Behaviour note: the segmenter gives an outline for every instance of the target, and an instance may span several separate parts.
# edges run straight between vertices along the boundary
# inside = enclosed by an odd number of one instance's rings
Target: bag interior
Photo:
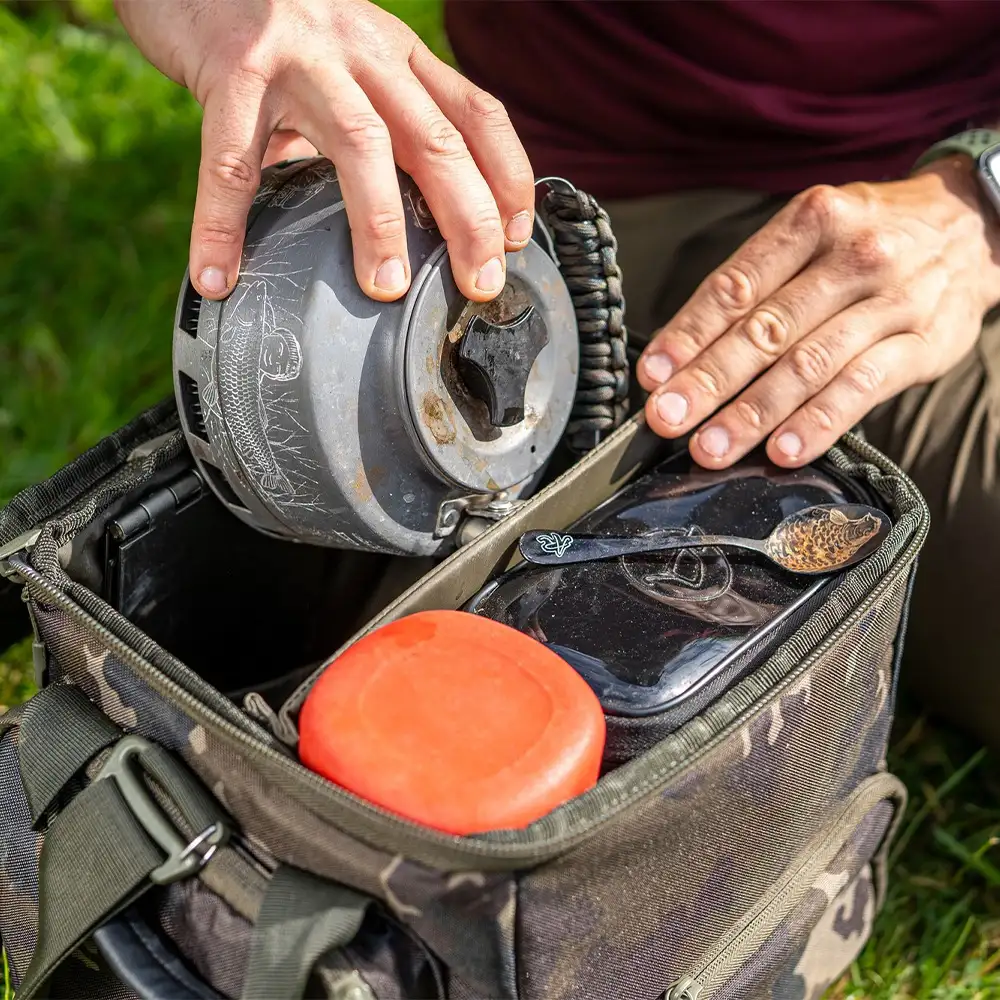
[[[101,505],[89,519],[67,519],[55,532],[61,567],[71,580],[106,601],[130,623],[294,750],[297,739],[296,717],[313,683],[336,655],[371,629],[418,610],[464,608],[488,585],[520,562],[515,540],[526,529],[565,529],[608,501],[639,476],[680,452],[677,444],[657,439],[638,419],[630,422],[599,448],[567,468],[565,460],[552,468],[542,489],[506,519],[445,559],[414,558],[302,545],[262,534],[233,516],[205,486],[189,488],[199,481],[186,449]],[[789,617],[767,642],[750,643],[741,662],[692,697],[651,718],[619,718],[606,714],[609,734],[604,773],[636,757],[704,709],[769,656],[828,595],[833,583]],[[826,461],[823,472],[847,484],[855,500],[891,507],[857,476]]]

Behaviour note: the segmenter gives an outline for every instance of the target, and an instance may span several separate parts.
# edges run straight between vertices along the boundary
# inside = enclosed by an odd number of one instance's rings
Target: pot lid
[[[578,335],[572,301],[555,261],[533,241],[520,252],[507,255],[507,282],[500,295],[489,303],[473,303],[464,298],[455,286],[444,244],[433,252],[415,278],[403,323],[398,370],[414,436],[436,472],[448,481],[480,494],[508,490],[531,479],[546,463],[565,431],[573,405],[579,362]]]

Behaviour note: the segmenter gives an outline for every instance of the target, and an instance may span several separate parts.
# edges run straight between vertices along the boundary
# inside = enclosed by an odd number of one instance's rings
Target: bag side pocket
[[[826,988],[850,965],[867,940],[885,892],[885,857],[905,808],[907,790],[895,776],[880,772],[863,783],[775,886],[726,936],[719,940],[690,974],[681,978],[664,993],[663,1000],[753,1000],[757,998],[819,1000]]]

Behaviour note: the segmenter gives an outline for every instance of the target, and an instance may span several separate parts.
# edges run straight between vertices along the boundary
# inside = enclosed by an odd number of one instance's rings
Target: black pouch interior
[[[426,571],[427,560],[398,560],[382,554],[328,549],[274,538],[253,529],[227,511],[202,479],[186,452],[134,489],[129,490],[73,533],[62,553],[67,574],[105,600],[130,623],[236,703],[253,690],[276,709],[300,681],[370,616],[389,568],[400,562],[412,564],[404,575]]]

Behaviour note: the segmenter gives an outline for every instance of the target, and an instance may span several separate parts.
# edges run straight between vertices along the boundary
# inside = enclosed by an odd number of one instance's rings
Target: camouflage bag
[[[139,418],[46,483],[20,495],[0,515],[0,568],[21,588],[33,628],[40,694],[0,718],[0,929],[18,1000],[40,996],[157,997],[507,998],[511,1000],[816,998],[849,965],[866,939],[885,889],[885,851],[904,808],[905,789],[886,769],[885,756],[910,584],[928,524],[926,505],[908,478],[862,439],[849,435],[828,457],[840,472],[879,494],[894,527],[878,551],[850,571],[796,629],[683,724],[602,777],[596,787],[526,828],[458,838],[423,829],[363,802],[300,766],[294,753],[298,707],[329,654],[371,628],[417,610],[460,607],[511,563],[517,537],[528,528],[565,529],[661,458],[667,446],[634,419],[521,507],[437,566],[348,553],[330,553],[328,621],[310,643],[326,652],[286,670],[286,689],[254,690],[281,652],[231,662],[222,652],[268,614],[251,596],[265,585],[297,591],[297,580],[269,580],[267,566],[243,586],[244,614],[191,613],[191,634],[216,641],[209,657],[193,642],[185,664],[100,598],[100,543],[108,518],[167,478],[185,453],[172,403]],[[289,619],[286,642],[299,651],[309,645]]]

